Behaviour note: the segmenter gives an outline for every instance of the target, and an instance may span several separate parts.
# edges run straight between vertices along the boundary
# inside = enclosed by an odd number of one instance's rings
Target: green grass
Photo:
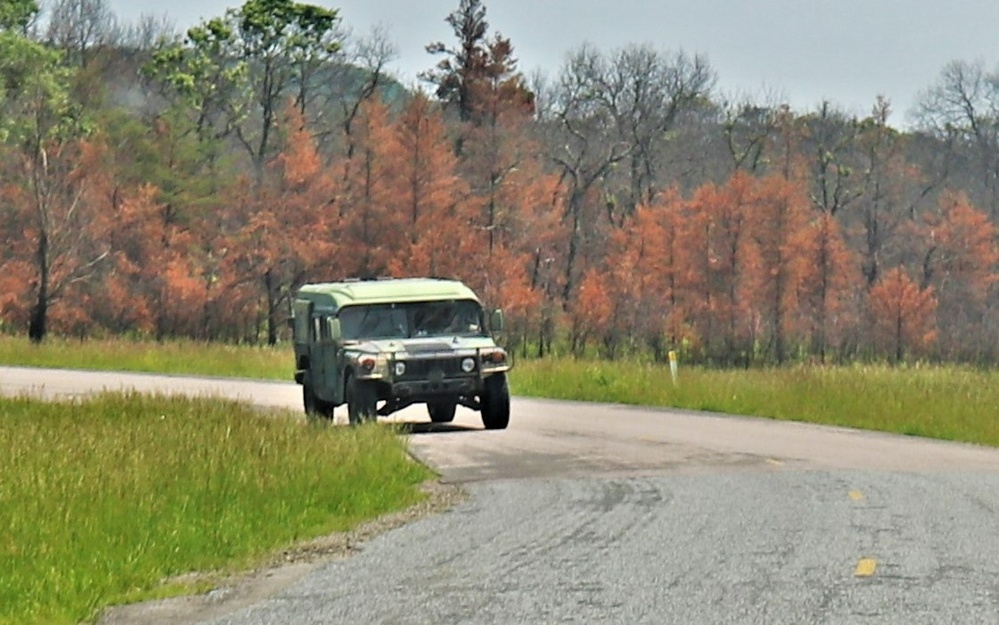
[[[710,370],[681,366],[676,386],[672,383],[668,367],[630,362],[603,362],[560,360],[519,361],[512,380],[512,391],[518,395],[693,409],[835,425],[999,446],[999,372],[955,366],[910,367],[898,368],[876,365],[836,367],[803,366],[752,370]]]
[[[0,624],[69,624],[93,617],[102,605],[193,590],[183,585],[163,585],[163,580],[191,571],[226,571],[250,566],[275,550],[305,539],[352,527],[360,521],[417,501],[422,496],[414,486],[431,476],[428,470],[407,457],[404,442],[391,427],[336,428],[310,423],[296,415],[262,415],[248,405],[216,399],[104,394],[83,401],[48,403],[26,398],[0,399],[0,579]]]
[[[110,603],[191,591],[188,585],[162,582],[185,572],[240,569],[296,541],[341,529],[418,499],[414,485],[429,477],[429,470],[407,459],[403,443],[391,428],[329,428],[292,415],[264,417],[246,405],[220,400],[105,394],[84,401],[45,403],[25,398],[0,399],[0,544],[0,624],[79,623]],[[887,366],[799,367],[723,371],[681,366],[676,385],[666,367],[630,361],[607,362],[548,359],[519,361],[510,377],[516,395],[694,409],[838,425],[999,446],[999,372],[954,366],[892,368]],[[77,341],[51,339],[37,347],[20,338],[1,337],[0,362],[5,364],[291,380],[291,347],[265,348],[182,342]]]
[[[556,359],[530,360],[520,359],[510,377],[514,395],[685,408],[838,425],[999,446],[999,372],[956,366],[890,367],[875,364],[838,367],[802,366],[769,369],[717,370],[681,366],[678,385],[671,384],[668,367],[633,361],[604,362],[588,360]],[[291,380],[293,365],[291,346],[265,347],[234,346],[185,341],[161,343],[125,341],[79,341],[51,338],[38,347],[21,338],[0,337],[0,363],[75,368],[138,371]]]
[[[290,344],[273,347],[261,346],[245,346],[178,340],[159,343],[150,341],[132,341],[125,339],[99,340],[79,340],[49,337],[41,344],[36,345],[21,337],[0,336],[0,364],[75,369],[106,370],[287,380],[293,379],[294,361]]]

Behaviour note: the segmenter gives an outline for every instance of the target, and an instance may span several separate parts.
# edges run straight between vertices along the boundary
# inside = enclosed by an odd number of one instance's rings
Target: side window
[[[308,342],[312,340],[310,336],[311,332],[311,304],[306,301],[300,300],[295,302],[293,310],[294,320],[294,336],[296,342]]]

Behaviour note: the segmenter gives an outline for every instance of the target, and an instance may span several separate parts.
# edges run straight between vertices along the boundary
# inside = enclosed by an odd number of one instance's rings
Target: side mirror
[[[500,309],[496,309],[492,312],[491,319],[491,331],[495,333],[502,332],[504,328],[504,320],[503,311]]]
[[[341,326],[339,319],[334,317],[328,319],[328,328],[330,339],[333,341],[340,341],[342,337],[342,333]]]

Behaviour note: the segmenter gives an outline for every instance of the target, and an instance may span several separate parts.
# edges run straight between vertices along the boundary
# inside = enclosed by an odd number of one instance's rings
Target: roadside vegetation
[[[667,366],[629,361],[618,362],[545,359],[518,362],[512,380],[513,391],[516,395],[654,406],[663,406],[834,425],[999,446],[999,372],[953,365],[892,367],[884,365],[816,366],[801,365],[778,368],[711,370],[700,367],[680,367],[675,385]]]
[[[607,360],[547,357],[540,359],[519,358],[511,375],[511,389],[514,395],[693,409],[844,426],[999,446],[999,371],[956,365],[903,365],[858,364],[841,366],[796,365],[745,369],[715,369],[681,364],[677,384],[672,383],[668,366],[632,358]],[[184,341],[158,343],[121,340],[99,341],[49,338],[38,346],[21,337],[0,337],[0,364],[288,380],[292,379],[290,346],[263,347]]]
[[[0,336],[0,364],[71,369],[101,370],[286,380],[293,379],[293,359],[290,346],[251,346],[178,339],[161,342],[120,338],[101,340],[82,340],[49,336],[43,343],[33,344],[25,337]]]
[[[179,582],[163,583],[191,571],[230,571],[253,566],[277,550],[312,537],[350,528],[362,521],[415,502],[422,496],[415,486],[432,476],[428,470],[407,457],[404,444],[393,429],[382,427],[338,428],[311,423],[292,415],[263,415],[248,405],[221,400],[105,393],[83,401],[48,403],[26,398],[0,398],[0,566],[0,624],[74,624],[91,617],[106,604],[201,590]]]

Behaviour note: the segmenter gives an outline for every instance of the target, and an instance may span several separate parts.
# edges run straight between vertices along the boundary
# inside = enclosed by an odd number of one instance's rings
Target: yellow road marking
[[[767,458],[766,461],[768,463],[777,466],[782,466],[783,462],[779,460],[772,458]]]
[[[860,577],[869,577],[873,576],[878,565],[874,559],[864,558],[860,559],[855,570],[855,576]]]
[[[851,500],[855,501],[859,501],[864,499],[864,495],[861,491],[857,490],[851,490],[848,494]]]

